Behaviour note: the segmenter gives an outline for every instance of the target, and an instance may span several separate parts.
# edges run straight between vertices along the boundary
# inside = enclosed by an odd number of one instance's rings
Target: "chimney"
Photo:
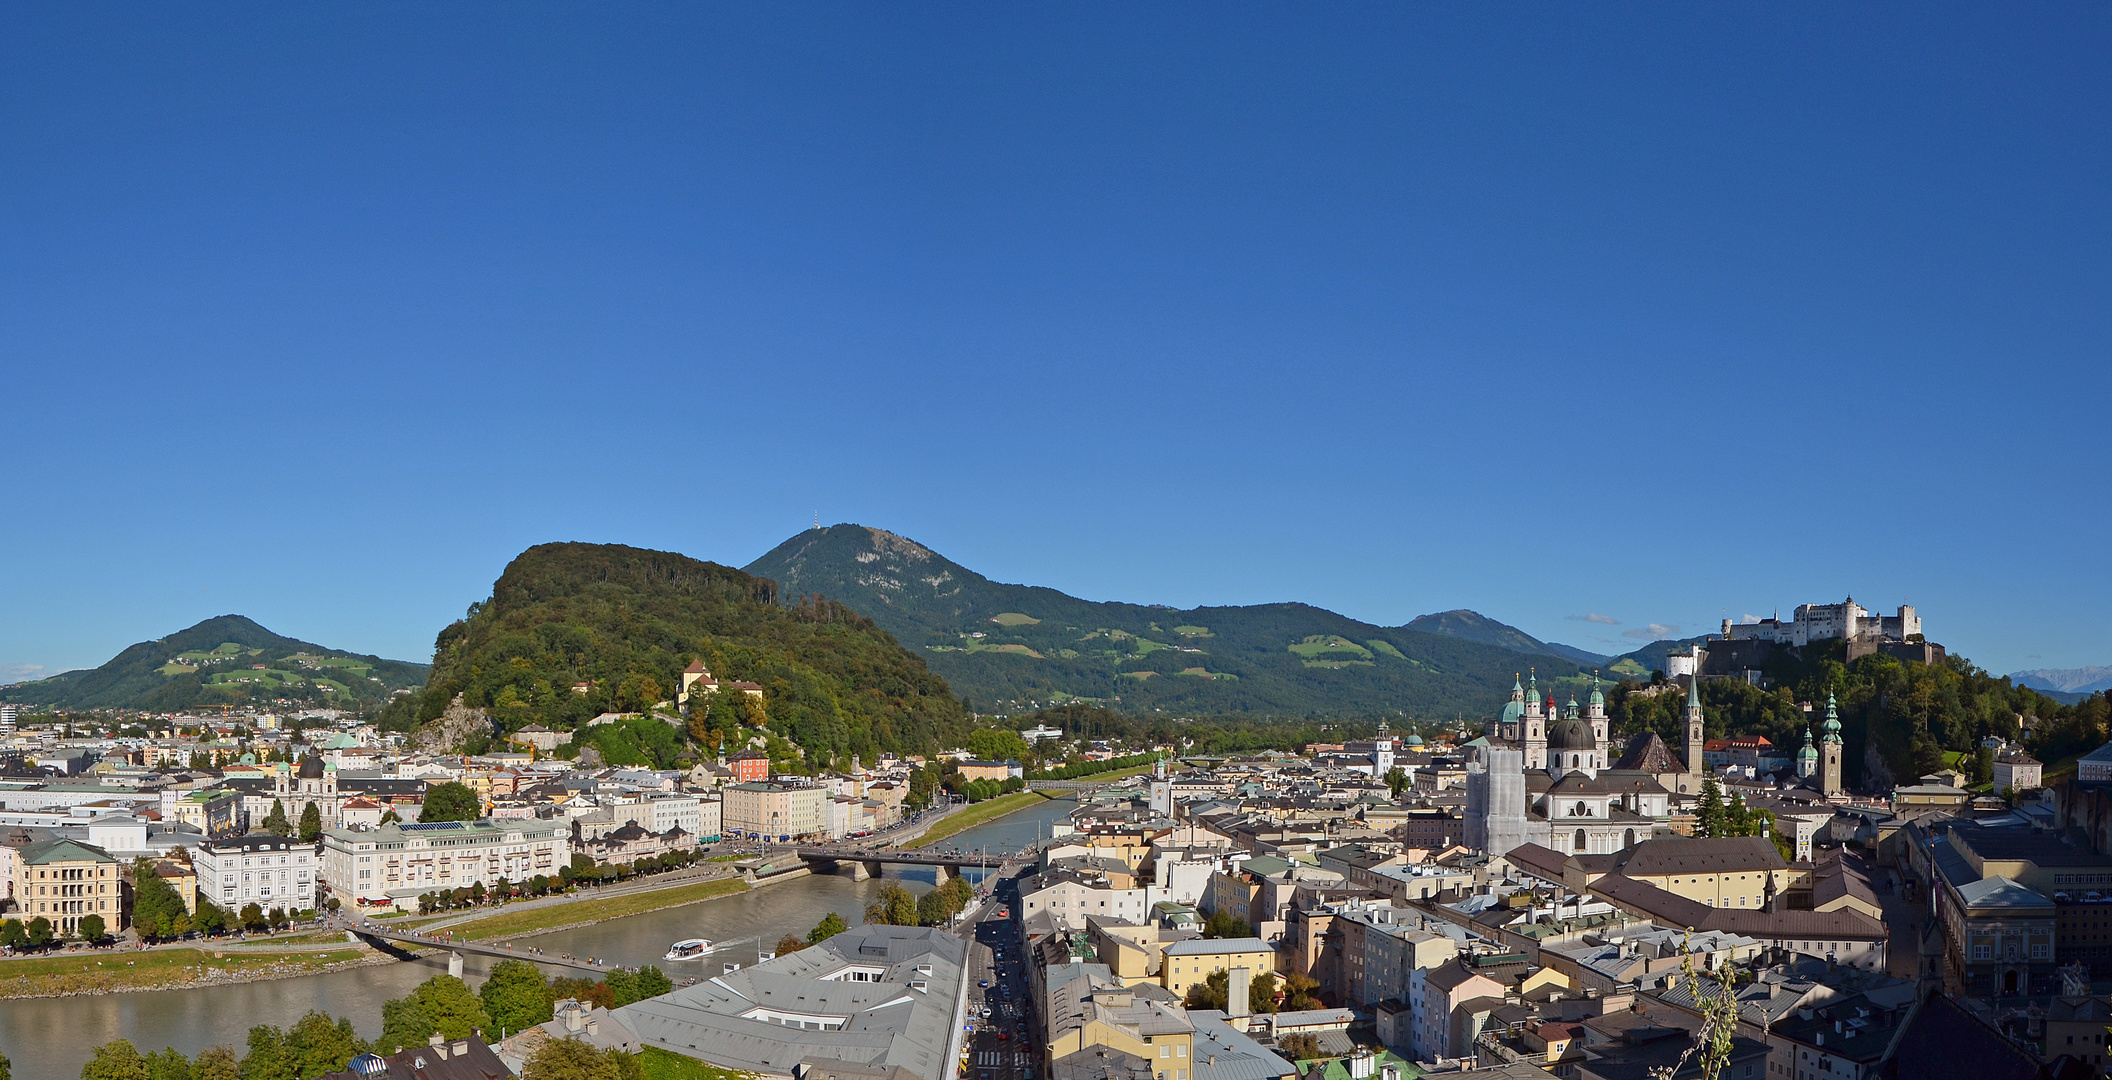
[[[1251,971],[1243,966],[1230,969],[1228,973],[1227,986],[1227,1003],[1226,1010],[1228,1019],[1243,1019],[1249,1015],[1250,1007]],[[1245,1025],[1236,1025],[1243,1030]]]
[[[444,1036],[436,1032],[429,1039],[429,1046],[440,1059],[445,1060],[448,1055],[447,1044]]]
[[[585,1025],[587,1034],[590,1036],[598,1035],[598,1020],[589,1020]]]
[[[575,1033],[579,1032],[582,1028],[584,1010],[577,1001],[568,1004],[564,1014],[564,1026],[568,1032]]]

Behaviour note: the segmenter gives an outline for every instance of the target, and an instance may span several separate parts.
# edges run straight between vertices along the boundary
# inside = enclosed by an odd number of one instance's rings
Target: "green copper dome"
[[[1822,726],[1823,733],[1822,741],[1829,743],[1841,743],[1841,726],[1838,716],[1835,694],[1829,693],[1829,697],[1826,718]]]
[[[1804,731],[1804,740],[1803,745],[1796,755],[1798,762],[1816,761],[1818,754],[1813,744],[1811,730],[1807,727]]]

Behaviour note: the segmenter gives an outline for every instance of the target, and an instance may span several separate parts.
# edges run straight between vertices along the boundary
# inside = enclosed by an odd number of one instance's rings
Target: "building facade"
[[[192,849],[192,864],[201,894],[218,906],[236,913],[252,902],[265,912],[278,907],[291,913],[316,907],[318,862],[317,845],[279,836],[257,835],[227,838],[208,838]]]
[[[763,781],[732,784],[722,790],[723,831],[726,835],[752,839],[787,841],[802,838],[821,838],[826,834],[829,793],[824,787],[800,787]]]
[[[128,926],[125,888],[118,859],[101,848],[69,839],[53,839],[21,847],[15,859],[14,893],[19,916],[25,923],[39,917],[48,918],[57,932],[70,935],[78,932],[80,921],[92,914],[101,918],[106,931],[114,933]]]
[[[388,824],[372,830],[327,830],[323,836],[321,878],[329,893],[362,904],[390,904],[436,890],[492,885],[502,878],[516,882],[539,875],[554,876],[570,861],[569,829],[554,823],[524,818],[520,820],[403,824]]]

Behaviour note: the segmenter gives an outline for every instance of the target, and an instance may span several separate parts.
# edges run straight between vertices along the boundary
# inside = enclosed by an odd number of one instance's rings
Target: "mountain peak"
[[[1166,605],[1089,601],[1046,587],[998,583],[901,534],[860,525],[843,524],[797,533],[743,569],[778,582],[785,600],[818,593],[873,618],[970,699],[1003,712],[1074,700],[1106,703],[1123,709],[1285,715],[1469,714],[1497,707],[1515,669],[1536,655],[1545,678],[1582,677],[1574,656],[1472,612],[1446,613],[1444,630],[1375,626],[1299,601],[1180,610]],[[1508,632],[1500,645],[1482,639]]]

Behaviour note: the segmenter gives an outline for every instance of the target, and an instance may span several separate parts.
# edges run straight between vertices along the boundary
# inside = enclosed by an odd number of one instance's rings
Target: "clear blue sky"
[[[9,493],[0,541],[0,665],[60,670],[227,611],[320,643],[416,660],[523,546],[556,539],[626,542],[742,565],[819,516],[897,530],[991,576],[1106,598],[1189,605],[1301,599],[1383,624],[1468,606],[1546,637],[1613,653],[1662,626],[1684,633],[1807,601],[1915,602],[1934,636],[1993,670],[2112,662],[2107,344],[2112,342],[2112,9],[2095,5],[580,5],[63,4],[0,10],[0,426]]]

